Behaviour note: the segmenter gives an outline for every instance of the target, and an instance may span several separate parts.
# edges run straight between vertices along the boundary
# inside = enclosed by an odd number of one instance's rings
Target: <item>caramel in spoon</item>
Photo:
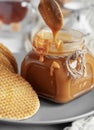
[[[40,13],[42,16],[46,24],[49,26],[53,33],[53,38],[55,39],[53,39],[55,42],[57,32],[60,30],[63,24],[63,15],[60,7],[57,1],[58,0],[41,0],[38,8],[39,8]]]

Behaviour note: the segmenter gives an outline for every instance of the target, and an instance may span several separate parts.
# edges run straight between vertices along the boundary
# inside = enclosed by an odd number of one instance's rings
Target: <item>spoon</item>
[[[64,3],[60,1],[62,0],[55,0],[59,5],[62,9],[63,4]]]
[[[50,28],[52,30],[54,39],[55,39],[57,33],[61,28],[63,24],[63,16],[62,11],[60,7],[58,2],[56,1],[58,0],[40,0],[40,3],[38,8],[40,13],[43,18],[45,22]]]

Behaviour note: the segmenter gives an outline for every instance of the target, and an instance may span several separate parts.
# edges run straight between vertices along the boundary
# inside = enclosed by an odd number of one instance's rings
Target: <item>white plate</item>
[[[13,123],[20,124],[34,124],[32,125],[38,124],[42,125],[51,124],[57,124],[69,122],[76,120],[80,118],[81,118],[92,115],[93,113],[94,115],[94,90],[92,90],[92,91],[72,101],[66,104],[58,104],[42,99],[40,99],[40,108],[38,112],[31,118],[24,120],[20,121],[6,120],[1,120],[0,118],[0,121]],[[24,56],[24,54],[22,53],[15,55],[17,59],[19,65],[19,67]]]

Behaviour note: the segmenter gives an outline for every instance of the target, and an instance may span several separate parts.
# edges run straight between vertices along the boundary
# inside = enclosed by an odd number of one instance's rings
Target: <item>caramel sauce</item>
[[[40,4],[39,5],[39,10],[43,18],[46,23],[50,28],[52,30],[53,36],[53,45],[56,40],[56,36],[58,32],[61,28],[63,25],[63,15],[60,7],[57,1],[55,0],[41,0]]]
[[[93,89],[94,87],[94,58],[90,53],[85,46],[82,36],[78,36],[81,34],[74,31],[74,35],[72,35],[73,29],[70,34],[67,29],[67,33],[63,33],[59,31],[61,28],[63,24],[62,20],[63,16],[60,7],[56,1],[59,1],[57,0],[41,0],[40,4],[39,5],[39,10],[43,18],[52,31],[53,35],[53,38],[51,35],[50,30],[48,34],[46,31],[36,34],[33,41],[33,50],[27,54],[22,63],[21,69],[21,73],[24,78],[29,82],[30,82],[38,94],[43,97],[51,100],[58,103],[65,103],[89,91]],[[75,35],[75,33],[79,34],[79,35]]]
[[[44,56],[41,54],[39,58],[40,63],[41,62],[44,62]]]
[[[60,65],[55,61],[53,61],[50,68],[50,75],[53,76],[54,74],[55,69],[60,69]]]
[[[23,20],[27,13],[27,9],[28,10],[26,6],[24,6],[26,7],[22,6],[22,1],[14,1],[16,0],[10,1],[5,0],[3,1],[4,0],[0,1],[0,21],[3,21],[1,22],[7,24],[19,22]],[[28,2],[28,0],[23,0],[26,2]]]
[[[51,49],[54,44],[56,48],[59,49],[60,47],[60,41],[58,44],[56,40],[57,38],[56,37],[58,32],[61,28],[63,25],[63,16],[60,6],[61,1],[60,3],[58,0],[41,0],[38,8],[45,22],[49,27],[51,30],[53,34],[53,40],[51,44]],[[47,47],[49,48],[49,44]]]
[[[65,53],[67,48],[67,43],[68,43],[70,44],[70,48],[71,48],[71,44],[73,40],[75,41],[75,38],[72,38],[72,36],[63,32],[59,31],[57,35],[57,39],[55,43],[56,44],[52,44],[53,40],[52,34],[50,31],[48,35],[48,31],[42,31],[40,32],[34,36],[33,43],[33,48],[36,52],[37,53],[41,55],[41,54],[44,55],[50,55],[57,56],[61,55]],[[81,46],[80,48],[84,47],[83,46],[81,43],[80,47]],[[71,50],[72,51],[75,49]]]
[[[94,87],[94,67],[94,57],[93,57],[88,53],[90,52],[86,52],[85,57],[86,65],[86,69],[87,75],[84,76],[83,74],[79,76],[80,75],[76,75],[78,76],[77,78],[75,73],[75,77],[71,76],[71,72],[70,74],[69,71],[66,65],[66,61],[67,59],[70,55],[65,56],[56,58],[53,56],[45,56],[45,58],[44,62],[40,62],[39,59],[40,55],[34,51],[30,51],[24,59],[22,63],[21,72],[22,76],[30,83],[31,83],[33,87],[39,95],[45,97],[43,98],[48,98],[48,99],[58,103],[64,103],[69,101],[93,89]],[[76,63],[75,68],[73,69],[76,69],[77,65]],[[79,73],[79,66],[77,70]],[[75,63],[75,60],[74,61]]]

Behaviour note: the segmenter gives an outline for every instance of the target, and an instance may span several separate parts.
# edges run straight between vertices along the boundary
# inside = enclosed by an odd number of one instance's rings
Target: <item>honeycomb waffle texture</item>
[[[4,69],[7,69],[11,71],[11,72],[15,72],[15,71],[12,65],[5,55],[4,56],[1,52],[0,55],[0,65],[5,66],[3,67],[7,67]]]
[[[14,68],[14,69],[17,74],[18,70],[17,63],[15,58],[10,50],[5,46],[1,43],[0,44],[0,53],[1,53],[6,56]]]
[[[18,120],[25,119],[31,117],[38,111],[40,104],[38,97],[36,93],[28,82],[19,75],[11,72],[4,69],[0,69],[0,118],[3,119],[11,119]]]

